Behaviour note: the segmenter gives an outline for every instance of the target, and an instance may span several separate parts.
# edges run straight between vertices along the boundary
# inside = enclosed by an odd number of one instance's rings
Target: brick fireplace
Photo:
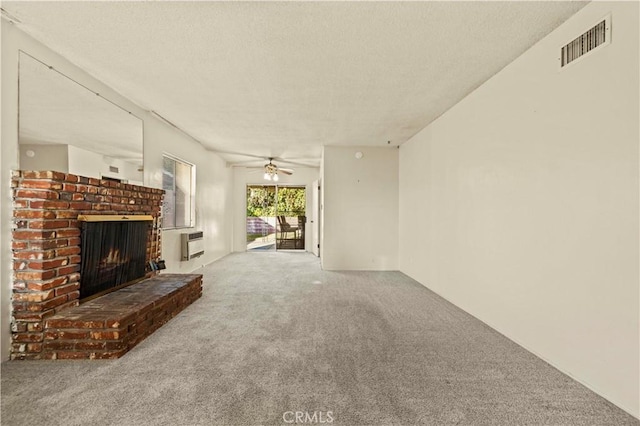
[[[47,351],[47,339],[52,333],[45,333],[46,319],[78,305],[80,296],[81,228],[77,215],[152,215],[152,225],[147,239],[145,264],[160,257],[160,225],[163,190],[49,171],[15,171],[12,175],[14,228],[12,238],[13,263],[12,318],[12,359],[36,359],[51,358],[51,351]],[[146,276],[156,275],[147,267]]]

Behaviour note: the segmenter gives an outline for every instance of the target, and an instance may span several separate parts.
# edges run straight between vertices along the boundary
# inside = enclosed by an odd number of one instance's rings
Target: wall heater
[[[204,254],[204,247],[203,234],[202,230],[197,232],[185,233],[181,234],[182,258],[183,261],[187,261]]]

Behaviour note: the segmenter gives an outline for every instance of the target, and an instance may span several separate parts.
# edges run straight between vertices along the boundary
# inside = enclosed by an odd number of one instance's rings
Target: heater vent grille
[[[610,18],[608,17],[603,19],[590,29],[561,48],[561,54],[560,58],[561,62],[561,67],[564,67],[599,47],[610,43]]]
[[[203,237],[203,232],[201,231],[197,231],[199,232],[194,232],[185,234],[187,239],[190,240],[202,239]]]

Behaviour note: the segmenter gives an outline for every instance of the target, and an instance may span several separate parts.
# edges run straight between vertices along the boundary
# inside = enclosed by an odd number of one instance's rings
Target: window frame
[[[166,196],[163,201],[162,216],[162,230],[174,230],[194,228],[195,226],[195,205],[196,183],[196,165],[172,154],[163,151],[162,156],[162,189],[166,191],[164,187],[165,159],[171,160],[174,164],[173,178],[174,176],[174,194],[177,185],[176,166],[177,163],[190,167],[189,182],[189,199],[188,206],[189,218],[184,225],[167,224],[165,220],[164,203],[167,201]],[[176,200],[174,196],[174,206],[173,204],[174,216],[177,209]]]

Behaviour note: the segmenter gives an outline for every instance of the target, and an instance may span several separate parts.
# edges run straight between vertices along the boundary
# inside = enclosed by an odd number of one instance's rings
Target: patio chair
[[[285,216],[277,216],[277,218],[280,230],[280,243],[277,248],[286,248],[286,242],[291,241],[294,246],[289,248],[295,248],[296,244],[295,242],[298,238],[298,233],[300,232],[300,228],[292,225],[288,223]],[[293,234],[292,236],[289,234]]]
[[[287,221],[285,216],[277,216],[278,221],[280,229],[280,239],[286,240],[287,239],[293,239],[297,238],[297,234],[300,228],[290,225]],[[288,233],[293,233],[293,238],[286,238]]]

